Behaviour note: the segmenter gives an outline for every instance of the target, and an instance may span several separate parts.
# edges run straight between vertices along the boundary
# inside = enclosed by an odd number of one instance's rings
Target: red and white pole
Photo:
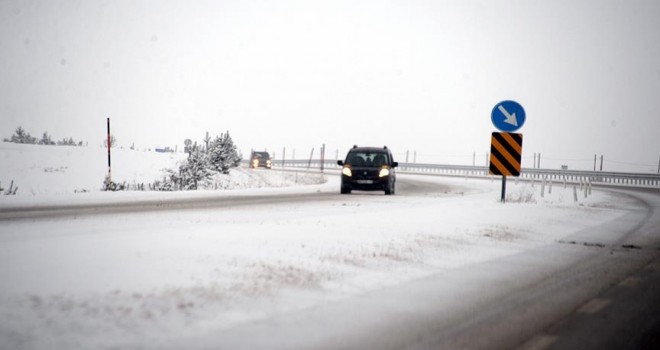
[[[108,160],[108,179],[111,180],[111,144],[110,125],[110,118],[107,118],[107,140]]]

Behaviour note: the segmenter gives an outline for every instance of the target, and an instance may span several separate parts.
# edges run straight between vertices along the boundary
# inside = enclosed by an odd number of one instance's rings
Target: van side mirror
[[[343,161],[339,160],[338,159],[337,163],[339,166],[343,166],[344,165]]]
[[[398,167],[399,163],[397,162],[393,162],[392,164],[392,168]]]

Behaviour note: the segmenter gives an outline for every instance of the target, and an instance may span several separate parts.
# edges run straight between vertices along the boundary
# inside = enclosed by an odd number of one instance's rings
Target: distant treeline
[[[81,146],[84,146],[82,141],[77,142],[72,138],[64,138],[59,141],[53,141],[50,135],[46,132],[44,132],[41,138],[33,137],[30,133],[26,132],[23,128],[19,126],[11,137],[3,139],[4,142],[18,143],[23,144],[53,145]]]

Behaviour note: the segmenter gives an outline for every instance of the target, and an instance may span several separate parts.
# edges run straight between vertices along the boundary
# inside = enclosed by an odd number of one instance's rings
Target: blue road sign
[[[503,132],[513,132],[522,127],[526,119],[526,115],[523,108],[518,102],[507,100],[496,104],[491,113],[491,120],[496,128]]]

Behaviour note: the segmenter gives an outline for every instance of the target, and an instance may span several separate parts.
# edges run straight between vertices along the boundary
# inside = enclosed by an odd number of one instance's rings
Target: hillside
[[[13,181],[18,188],[16,195],[22,197],[40,197],[68,195],[79,193],[100,192],[107,172],[107,149],[98,147],[45,146],[2,142],[0,146],[0,186],[7,189]],[[124,149],[112,149],[112,179],[116,182],[124,182],[129,185],[144,184],[147,190],[150,183],[163,178],[163,168],[176,169],[179,163],[188,156],[184,153],[162,153]],[[317,174],[313,175],[283,173],[278,171],[254,170],[238,168],[231,171],[229,175],[215,175],[207,189],[235,189],[290,186],[319,183],[325,180]]]

